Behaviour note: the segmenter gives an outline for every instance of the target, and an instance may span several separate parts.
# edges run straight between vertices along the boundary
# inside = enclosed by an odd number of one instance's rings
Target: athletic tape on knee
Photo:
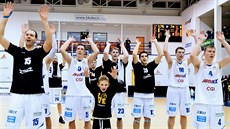
[[[134,120],[134,123],[140,123],[140,120]]]
[[[143,122],[150,123],[151,121],[151,119],[147,120],[146,120]]]

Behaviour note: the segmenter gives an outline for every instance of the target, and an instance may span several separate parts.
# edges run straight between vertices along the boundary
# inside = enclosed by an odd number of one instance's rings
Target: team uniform
[[[117,89],[117,79],[113,79],[112,77],[109,77],[110,85],[106,91],[104,92],[102,92],[96,83],[89,83],[89,78],[86,77],[86,84],[87,88],[88,88],[95,98],[95,105],[93,115],[94,118],[93,125],[92,129],[111,129],[110,118],[112,117],[111,110],[111,105],[112,99],[116,93]]]
[[[43,105],[43,96],[44,92],[42,76],[42,64],[43,58],[48,54],[44,51],[43,47],[41,48],[35,48],[35,49],[31,51],[27,51],[24,47],[22,48],[16,46],[11,43],[10,44],[8,50],[5,50],[9,53],[14,57],[13,79],[11,88],[10,93],[11,91],[11,100],[9,108],[7,115],[6,128],[9,129],[19,129],[24,116],[25,116],[25,118],[26,128],[31,129],[40,129],[45,128],[45,126],[44,121],[45,121]]]
[[[155,63],[155,60],[149,63],[145,66],[138,62],[136,64],[132,63],[134,71],[135,79],[135,87],[134,94],[133,105],[132,114],[134,118],[138,118],[143,116],[149,118],[150,118],[155,116],[154,105],[154,92],[155,84],[154,69],[159,65]]]
[[[69,122],[75,120],[76,118],[77,113],[81,119],[85,121],[89,121],[90,119],[91,114],[90,107],[90,98],[91,94],[85,84],[85,81],[84,68],[88,68],[88,62],[86,58],[82,59],[84,60],[79,61],[75,59],[72,59],[68,71],[68,86],[66,94],[66,100],[65,115],[64,113],[65,120]]]
[[[50,91],[51,99],[53,103],[60,103],[61,101],[61,97],[62,83],[61,72],[64,67],[63,65],[62,67],[62,64],[57,65],[59,64],[57,63],[53,63],[50,65],[49,72],[49,83]]]
[[[117,92],[113,98],[112,103],[112,109],[116,112],[114,112],[116,117],[119,118],[123,118],[125,115],[125,93],[127,92],[126,88],[125,75],[125,70],[128,64],[129,63],[123,63],[119,58],[117,62],[113,62],[109,59],[106,61],[103,60],[104,71],[103,75],[104,74],[108,76],[108,72],[111,72],[111,67],[112,69],[114,65],[118,70],[118,74],[117,76],[119,88],[117,91]]]
[[[42,74],[43,80],[43,86],[45,93],[43,95],[44,99],[43,97],[44,101],[43,99],[44,109],[45,117],[50,117],[51,112],[50,109],[50,103],[49,99],[50,101],[49,90],[49,70],[48,72],[46,62],[47,61],[43,60],[43,72],[42,70],[43,76]]]
[[[167,92],[167,96],[166,105],[167,112],[169,116],[176,116],[177,110],[179,110],[180,111],[180,115],[187,116],[191,114],[191,110],[190,95],[189,89],[188,72],[188,61],[186,60],[184,60],[180,63],[176,61],[178,60],[174,60],[173,59],[171,68],[169,70],[169,75],[168,73],[169,79],[169,84]]]
[[[210,129],[223,129],[225,128],[223,104],[223,95],[221,81],[221,72],[218,63],[214,63],[211,65],[207,65],[203,62],[201,62],[199,68],[198,72],[195,74],[196,78],[195,102],[195,107],[194,126],[198,129],[206,129],[209,122],[209,125]]]

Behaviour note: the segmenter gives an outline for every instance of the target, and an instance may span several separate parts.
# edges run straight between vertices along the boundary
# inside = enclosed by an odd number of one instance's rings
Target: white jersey
[[[45,93],[49,93],[49,72],[47,68],[46,62],[47,61],[43,60],[43,66],[42,73],[43,81],[43,85]]]
[[[66,95],[73,96],[90,96],[90,93],[88,89],[85,84],[85,81],[84,68],[88,68],[88,62],[86,58],[85,58],[81,61],[77,61],[79,60],[73,59],[72,58],[71,63],[68,70],[68,86],[67,90]]]
[[[218,63],[214,63],[210,66],[207,65],[203,62],[201,62],[199,68],[198,72],[195,75],[196,79],[195,102],[195,103],[202,104],[219,105],[223,105],[223,98],[221,81],[221,77],[219,65]]]
[[[169,70],[169,75],[168,73],[169,79],[169,86],[176,87],[187,87],[189,86],[188,75],[188,61],[186,60],[184,60],[180,63],[175,60],[173,60],[172,63],[172,65],[170,69]]]

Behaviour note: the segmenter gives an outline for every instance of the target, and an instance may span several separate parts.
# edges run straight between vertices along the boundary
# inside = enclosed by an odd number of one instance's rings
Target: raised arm
[[[5,27],[7,23],[8,19],[12,13],[14,9],[14,4],[10,2],[11,3],[7,2],[6,4],[3,4],[3,16],[2,20],[0,24],[0,43],[3,47],[4,49],[8,50],[10,42],[6,39],[5,39],[4,35],[5,29]]]
[[[141,42],[137,39],[136,38],[136,43],[137,43],[133,51],[133,61],[131,61],[135,64],[138,63],[138,56],[137,56],[139,48],[141,44]]]
[[[48,14],[49,10],[47,5],[42,5],[38,11],[39,11],[39,14],[43,24],[45,28],[46,41],[45,42],[43,46],[43,48],[45,52],[49,52],[52,46],[52,36],[48,22]]]
[[[195,45],[199,42],[198,38],[196,34],[196,30],[191,29],[190,31],[190,35],[194,38],[195,44]],[[200,33],[200,37],[201,39],[205,39],[205,41],[207,37],[205,35],[203,31],[201,32]],[[199,56],[200,52],[201,52],[201,48],[197,51],[196,55]],[[188,58],[188,65],[191,64],[191,60],[192,59]]]
[[[19,43],[19,47],[21,48],[24,47],[25,35],[25,34],[28,30],[29,28],[28,24],[25,24],[21,25],[21,35]]]
[[[230,45],[226,42],[224,34],[221,32],[216,32],[216,37],[219,41],[224,47],[226,50],[228,54],[228,56],[218,62],[220,67],[221,68],[222,68],[228,64],[230,63]]]
[[[165,33],[166,36],[165,41],[163,47],[163,52],[165,57],[168,64],[168,68],[170,69],[172,65],[172,59],[168,51],[168,44],[170,36],[169,30],[166,30]]]
[[[106,61],[109,59],[109,53],[111,44],[108,42],[107,41],[106,46],[103,53],[103,60]]]
[[[67,41],[66,39],[66,42],[61,46],[60,51],[64,60],[70,65],[71,61],[71,57],[66,51],[67,47],[68,49],[69,44],[75,41],[75,38],[73,37],[69,37]]]
[[[200,61],[198,58],[197,52],[198,54],[201,49],[201,46],[205,40],[206,40],[207,36],[205,36],[203,32],[200,32],[200,39],[193,49],[192,50],[190,54],[190,58],[191,62],[194,66],[195,70],[195,74],[199,69]]]
[[[159,64],[163,56],[163,53],[156,38],[154,37],[152,37],[151,42],[152,43],[154,43],[158,54],[158,56],[154,59],[156,64]]]
[[[129,55],[127,50],[124,45],[124,42],[121,42],[120,47],[121,45],[121,49],[123,53],[123,57],[122,62],[125,64],[129,63],[128,62]]]
[[[86,39],[90,44],[93,51],[94,52],[90,55],[89,55],[87,59],[88,59],[88,64],[92,64],[90,63],[96,59],[98,54],[99,54],[99,48],[98,50],[97,46],[93,41],[91,37],[87,37]]]
[[[57,44],[56,40],[55,33],[56,30],[54,25],[52,23],[50,26],[50,31],[52,34],[52,47],[48,55],[48,56],[45,57],[45,61],[48,68],[49,66],[53,60],[55,55],[57,51]]]

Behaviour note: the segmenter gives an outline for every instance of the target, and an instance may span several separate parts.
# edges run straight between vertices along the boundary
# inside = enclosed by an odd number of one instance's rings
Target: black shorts
[[[110,119],[94,119],[93,122],[93,128],[91,129],[111,129]]]

